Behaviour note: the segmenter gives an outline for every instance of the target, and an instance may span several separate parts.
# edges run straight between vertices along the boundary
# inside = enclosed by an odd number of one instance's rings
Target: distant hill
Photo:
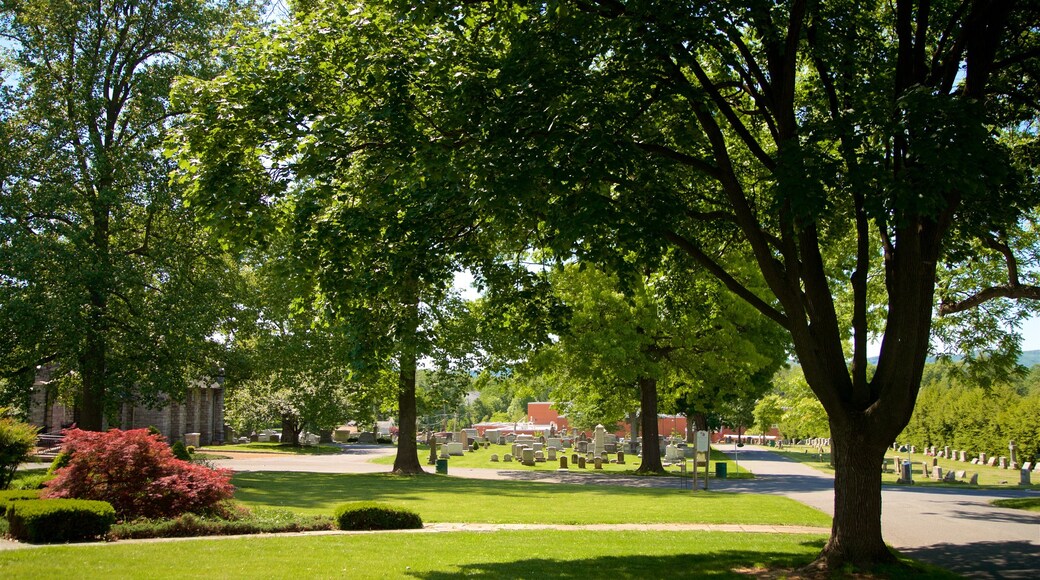
[[[1019,358],[1019,364],[1028,368],[1040,364],[1040,350],[1031,350],[1029,351],[1023,351]],[[868,363],[876,365],[879,358],[877,356],[868,358]],[[926,362],[935,362],[935,357],[929,356]],[[952,357],[954,361],[961,360],[959,356]]]

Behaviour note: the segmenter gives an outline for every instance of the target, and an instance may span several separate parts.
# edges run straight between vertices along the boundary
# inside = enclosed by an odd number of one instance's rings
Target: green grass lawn
[[[453,467],[464,468],[481,468],[501,470],[538,471],[553,471],[559,469],[559,461],[536,463],[532,466],[525,465],[516,460],[507,463],[503,461],[504,455],[511,452],[511,445],[492,445],[487,449],[480,448],[476,451],[468,451],[462,456],[451,456],[448,461],[449,475]],[[739,468],[727,455],[715,449],[711,449],[709,476],[714,477],[716,462],[727,463],[728,477],[736,479],[753,477],[746,469]],[[598,471],[606,473],[634,475],[640,464],[640,457],[626,454],[626,464],[611,463],[603,464],[603,469]],[[423,443],[419,448],[420,461],[425,465],[429,455],[429,447]],[[387,465],[394,465],[394,456],[375,458],[372,463]],[[583,471],[569,461],[574,450],[567,449],[566,453],[568,460],[568,468],[573,471]],[[665,468],[671,475],[678,475],[680,470],[677,464]],[[597,472],[589,462],[584,471]],[[496,453],[500,461],[492,462],[490,457]],[[688,469],[692,469],[692,460],[688,460]],[[700,474],[704,474],[702,465]]]
[[[111,545],[59,546],[0,552],[0,578],[133,578],[154,579],[216,577],[227,578],[344,578],[359,579],[409,578],[446,580],[464,576],[489,579],[510,578],[741,578],[766,570],[782,574],[811,562],[826,540],[823,536],[772,534],[732,534],[712,532],[603,532],[542,530],[487,533],[373,533],[354,535],[204,539],[174,542],[120,543]],[[900,570],[890,578],[954,578],[958,576],[927,567]]]
[[[249,506],[283,508],[306,514],[331,514],[336,506],[344,501],[371,500],[391,502],[417,511],[426,522],[599,524],[622,523],[713,523],[830,526],[830,516],[789,499],[775,496],[680,490],[678,486],[668,489],[598,485],[578,485],[467,479],[433,475],[406,477],[387,474],[334,474],[279,472],[245,472],[234,475],[235,499]]]
[[[998,507],[1019,509],[1036,512],[1040,512],[1040,498],[1013,498],[1011,499],[1000,499],[992,501],[991,504]]]
[[[289,444],[273,442],[252,442],[244,444],[236,444],[199,448],[198,451],[217,454],[229,452],[281,453],[286,454],[309,455],[339,454],[343,452],[342,448],[336,445],[324,444],[317,446],[303,446],[295,447]]]
[[[939,458],[938,463],[945,473],[951,469],[955,471],[963,470],[969,473],[979,473],[979,488],[1003,488],[1012,487],[1020,489],[1033,489],[1040,490],[1040,478],[1034,477],[1033,485],[1026,487],[1018,486],[1019,475],[1016,471],[999,469],[995,467],[982,466]],[[896,457],[903,459],[909,458],[914,464],[914,485],[961,487],[967,487],[965,482],[943,483],[924,477],[921,461],[929,461],[933,458],[920,454],[909,455],[908,453],[889,450],[885,456],[889,461],[889,470],[881,474],[882,482],[886,484],[897,484],[898,474],[892,471],[892,463]],[[815,448],[799,446],[789,446],[782,450],[773,450],[793,460],[798,461],[822,471],[833,473],[834,469],[829,465],[830,453],[825,451],[821,456]]]

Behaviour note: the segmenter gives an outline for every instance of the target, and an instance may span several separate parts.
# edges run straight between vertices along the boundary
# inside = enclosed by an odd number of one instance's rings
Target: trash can
[[[436,459],[436,474],[448,474],[448,459]]]
[[[728,468],[726,462],[716,462],[715,468],[715,474],[716,478],[722,479],[727,478],[727,470]]]
[[[776,446],[776,442],[774,440],[770,440],[768,444],[771,448]]]

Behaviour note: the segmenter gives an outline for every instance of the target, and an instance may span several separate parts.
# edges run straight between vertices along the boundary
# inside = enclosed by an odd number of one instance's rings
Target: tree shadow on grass
[[[504,562],[484,562],[462,565],[452,570],[409,574],[413,577],[429,580],[449,580],[462,576],[480,578],[573,578],[577,579],[604,578],[746,578],[764,570],[789,571],[807,565],[814,556],[734,550],[724,550],[700,554],[679,554],[672,556],[608,556],[574,560],[562,560],[542,558],[523,559]],[[681,546],[677,546],[675,551],[682,552]]]

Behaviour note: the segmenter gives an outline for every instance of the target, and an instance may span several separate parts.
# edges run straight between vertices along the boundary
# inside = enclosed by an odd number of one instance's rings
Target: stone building
[[[171,443],[180,440],[194,445],[194,437],[189,434],[198,434],[198,445],[220,444],[224,442],[224,399],[223,376],[210,382],[196,381],[188,390],[182,403],[166,398],[165,402],[153,407],[138,403],[123,403],[119,411],[118,424],[107,424],[106,428],[132,429],[154,427]],[[57,433],[74,423],[73,409],[62,404],[56,397],[56,391],[50,383],[50,372],[46,369],[41,369],[34,382],[30,412],[30,422],[41,428],[41,433]]]

